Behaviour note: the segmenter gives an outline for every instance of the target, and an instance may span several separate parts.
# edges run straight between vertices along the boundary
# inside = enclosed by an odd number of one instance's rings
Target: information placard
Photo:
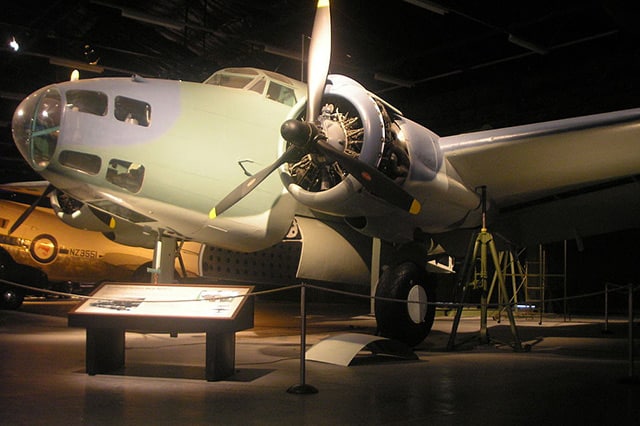
[[[87,314],[129,316],[153,316],[191,318],[230,319],[235,317],[245,298],[251,291],[253,287],[247,286],[180,285],[120,283],[106,283],[101,286],[86,300],[72,311],[76,314]]]
[[[86,354],[86,369],[89,376],[112,371],[125,366],[125,330],[131,330],[155,333],[183,333],[206,332],[206,380],[219,380],[233,374],[235,362],[235,332],[253,327],[254,301],[250,295],[254,286],[201,285],[118,283],[104,283],[93,292],[90,297],[81,303],[68,314],[69,326],[87,328]]]

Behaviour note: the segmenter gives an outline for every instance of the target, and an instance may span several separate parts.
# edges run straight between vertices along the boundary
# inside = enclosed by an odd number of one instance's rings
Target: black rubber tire
[[[0,288],[0,309],[8,309],[13,310],[18,309],[22,305],[24,298],[24,290],[13,287],[4,286]]]
[[[412,320],[409,314],[407,304],[396,302],[380,300],[375,301],[375,313],[378,329],[378,333],[382,336],[403,342],[413,347],[422,342],[430,332],[435,318],[435,305],[427,304],[425,315],[421,322],[417,323]],[[424,289],[428,302],[433,302],[435,298],[435,292],[433,286],[428,284],[428,273],[412,262],[405,262],[384,271],[379,280],[376,292],[376,297],[406,300],[412,287],[418,285]]]

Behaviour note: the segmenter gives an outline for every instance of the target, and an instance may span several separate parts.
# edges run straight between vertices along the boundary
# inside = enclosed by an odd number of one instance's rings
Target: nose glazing
[[[14,113],[12,124],[13,137],[17,147],[20,152],[34,170],[39,171],[44,170],[49,164],[56,148],[60,129],[60,124],[63,106],[61,94],[55,87],[46,87],[33,93],[20,104]]]

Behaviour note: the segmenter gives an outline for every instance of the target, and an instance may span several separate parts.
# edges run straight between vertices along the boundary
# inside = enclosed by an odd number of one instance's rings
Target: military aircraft
[[[434,300],[432,276],[426,273],[426,264],[444,254],[463,255],[470,236],[487,220],[493,231],[515,244],[551,241],[640,226],[637,177],[640,170],[640,109],[443,137],[406,118],[401,111],[347,76],[329,74],[331,50],[330,1],[319,0],[309,49],[307,85],[270,71],[249,68],[222,69],[202,83],[144,78],[99,78],[48,85],[31,94],[17,107],[12,124],[15,143],[30,166],[41,175],[58,216],[72,226],[110,233],[115,241],[148,247],[165,238],[192,241],[239,252],[259,252],[281,242],[294,224],[303,236],[303,257],[296,274],[299,279],[342,282],[369,280],[361,271],[370,268],[377,283],[377,296],[425,302]],[[382,301],[374,308],[380,333],[416,345],[431,329],[435,310],[433,304],[404,304]],[[482,200],[480,188],[485,188],[488,199]]]
[[[3,279],[32,287],[44,288],[67,293],[86,293],[102,281],[149,282],[151,278],[147,269],[152,266],[153,251],[149,249],[122,245],[112,241],[102,233],[82,230],[65,224],[56,217],[51,208],[36,207],[21,225],[12,233],[8,232],[25,210],[25,204],[0,198],[0,256]],[[14,309],[20,306],[25,295],[35,292],[0,283],[0,306]],[[193,251],[195,247],[190,247],[182,256],[186,275],[194,277],[197,273],[197,262]],[[44,282],[33,282],[34,273],[24,273],[34,269],[42,270]]]

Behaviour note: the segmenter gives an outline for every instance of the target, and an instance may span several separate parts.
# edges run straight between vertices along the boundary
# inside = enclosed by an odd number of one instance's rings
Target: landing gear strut
[[[174,278],[176,251],[176,238],[166,236],[161,234],[158,238],[154,250],[153,266],[148,270],[151,274],[151,282],[155,284],[162,283],[173,283]]]

